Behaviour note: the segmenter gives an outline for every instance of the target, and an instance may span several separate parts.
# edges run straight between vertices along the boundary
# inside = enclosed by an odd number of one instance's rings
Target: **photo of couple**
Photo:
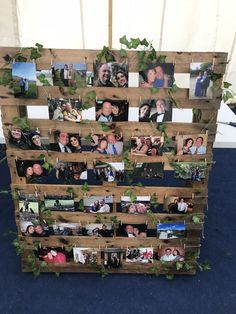
[[[55,86],[76,87],[85,87],[86,85],[86,64],[74,63],[69,63],[54,62],[52,66],[52,70],[53,84]]]
[[[166,248],[161,248],[158,252],[158,254],[160,261],[167,262],[180,262],[184,261],[184,259],[185,251],[183,247],[168,247]]]
[[[73,123],[78,122],[77,123],[82,121],[82,112],[81,108],[82,104],[80,100],[76,99],[65,99],[61,98],[57,99],[58,98],[48,99],[49,119],[51,120],[62,121],[75,122]]]
[[[159,63],[155,64],[150,64],[147,70],[139,72],[139,87],[145,87],[152,88],[150,87],[159,88],[165,88],[172,87],[174,80],[174,64],[170,63]]]
[[[112,100],[106,99],[104,100],[97,100],[96,103],[96,121],[103,122],[109,122],[124,121],[128,121],[128,117],[129,105],[127,101],[123,100]]]
[[[198,135],[180,135],[176,136],[177,146],[177,155],[194,155],[198,154],[199,155],[206,154],[207,144],[207,134],[200,134]]]
[[[110,213],[112,210],[113,196],[84,196],[83,200],[85,212],[90,213]]]
[[[139,110],[139,121],[142,122],[161,122],[172,121],[172,101],[169,99],[154,99],[150,100],[143,100],[140,105]]]
[[[121,64],[117,63],[103,63],[99,64],[94,64],[94,77],[93,86],[98,87],[110,87],[127,88],[128,86],[128,65],[124,63]]]
[[[190,81],[189,98],[192,99],[203,98],[207,99],[211,99],[212,97],[212,92],[211,88],[213,84],[211,80],[211,76],[213,68],[213,64],[211,63],[191,63],[190,66]]]
[[[162,156],[164,145],[164,137],[162,136],[150,136],[148,137],[142,136],[138,137],[131,137],[131,155],[144,156]]]
[[[34,63],[26,62],[14,62],[12,65],[12,70],[13,86],[14,94],[16,98],[37,98],[36,73],[36,66]]]

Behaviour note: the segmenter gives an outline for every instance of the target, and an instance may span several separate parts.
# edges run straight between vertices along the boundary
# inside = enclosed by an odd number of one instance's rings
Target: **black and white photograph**
[[[44,198],[44,203],[45,207],[51,211],[75,211],[75,207],[74,200],[71,196],[65,195],[46,195]]]
[[[140,71],[139,74],[139,87],[144,87],[148,88],[152,87],[157,88],[167,88],[172,87],[174,80],[174,64],[172,63],[158,63],[154,64],[150,64],[146,70],[144,71]]]
[[[97,100],[96,103],[96,121],[103,122],[113,122],[124,121],[128,121],[129,104],[127,100],[113,100],[105,99],[103,100]]]
[[[180,179],[196,181],[200,181],[199,182],[205,179],[207,167],[207,163],[205,162],[177,162],[179,163],[174,163],[175,177],[175,178]]]
[[[140,247],[134,248],[128,247],[126,250],[125,254],[125,258],[126,262],[131,263],[140,263],[142,264],[153,263],[153,248],[151,247]]]
[[[19,212],[22,213],[28,213],[39,214],[39,203],[38,199],[35,194],[22,194],[22,192],[19,196]]]
[[[213,64],[211,63],[206,63],[194,62],[190,64],[190,77],[189,98],[192,99],[211,99],[213,95],[212,90],[213,82],[211,81],[211,77],[213,70]]]
[[[170,246],[168,247],[162,247],[159,249],[158,250],[158,256],[160,261],[163,262],[180,262],[184,261],[185,254],[185,250],[184,247],[178,247]]]
[[[150,196],[137,196],[135,200],[130,200],[132,199],[128,196],[121,196],[121,211],[125,213],[134,214],[146,214],[148,210],[149,210],[151,206],[150,201]]]
[[[112,182],[117,181],[115,182],[120,182],[124,181],[125,177],[124,170],[124,162],[111,162],[107,163],[99,161],[95,161],[94,164],[94,171],[93,169],[94,176],[97,181],[103,181]]]
[[[86,87],[86,64],[76,63],[66,62],[68,63],[57,62],[53,62],[52,69],[53,84],[54,86],[77,87]]]
[[[139,113],[139,122],[163,122],[172,121],[172,100],[170,99],[152,99],[150,100],[144,100],[140,102]]]
[[[146,238],[147,236],[147,225],[145,224],[123,224],[123,223],[119,225],[119,229],[117,231],[117,235],[120,236],[132,238]]]
[[[207,134],[198,134],[196,135],[177,135],[176,138],[176,142],[177,146],[176,153],[178,155],[202,155],[206,154],[207,150]]]
[[[26,62],[14,62],[12,65],[12,70],[13,86],[14,94],[16,98],[37,98],[36,74],[36,66],[34,63]]]
[[[109,268],[107,269],[117,268],[121,267],[121,262],[123,257],[123,253],[121,249],[119,248],[105,248],[102,255],[103,259],[103,263],[104,267]]]
[[[171,239],[184,238],[186,235],[186,227],[185,223],[179,222],[175,222],[171,223],[158,223],[157,226],[157,238],[161,240],[167,240]]]
[[[83,264],[92,265],[97,263],[97,256],[99,252],[99,249],[93,248],[92,248],[74,247],[73,250],[74,262],[79,264]]]
[[[82,104],[81,100],[77,99],[61,98],[50,98],[52,99],[48,99],[48,103],[49,117],[50,120],[61,121],[65,121],[77,123],[81,122],[83,117],[82,116]]]
[[[98,87],[110,87],[127,88],[128,86],[128,64],[124,63],[118,64],[120,63],[111,62],[107,63],[93,64],[94,71],[94,75],[93,86]]]
[[[164,211],[168,212],[172,214],[179,214],[192,213],[193,209],[193,202],[192,198],[181,197],[175,196],[166,196],[164,200]]]
[[[111,223],[92,223],[90,224],[86,224],[84,227],[84,231],[83,235],[87,236],[102,237],[113,237],[114,232],[113,227]]]
[[[123,152],[123,138],[122,134],[114,133],[110,133],[112,134],[94,134],[90,137],[92,137],[91,144],[91,148],[92,152],[100,154],[111,155],[121,155]]]
[[[139,136],[141,137],[131,137],[131,153],[132,155],[143,156],[162,156],[163,152],[164,144],[164,136],[147,136],[149,137],[143,136]]]
[[[55,235],[70,236],[77,236],[82,235],[82,228],[81,223],[64,223],[54,222],[52,226],[53,230],[53,234]]]
[[[88,176],[87,171],[87,165],[83,162],[67,162],[59,161],[55,166],[56,175],[56,179],[61,180],[66,183],[71,184],[81,180],[87,180]]]
[[[111,195],[107,195],[109,196],[84,196],[83,201],[84,207],[84,211],[87,213],[108,213],[112,212],[113,206],[113,196]]]

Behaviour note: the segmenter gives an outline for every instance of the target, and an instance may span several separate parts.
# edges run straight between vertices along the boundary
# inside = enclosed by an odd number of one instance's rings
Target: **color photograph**
[[[117,182],[124,181],[125,174],[124,173],[124,162],[112,162],[106,163],[99,161],[95,161],[94,164],[94,168],[93,172],[96,180],[99,181],[103,181],[112,182],[116,181]]]
[[[193,200],[190,198],[181,197],[175,196],[166,196],[164,200],[164,211],[168,212],[172,214],[179,214],[192,213],[193,209]]]
[[[61,121],[66,121],[78,123],[82,121],[82,103],[81,101],[77,99],[59,98],[50,98],[52,99],[48,99],[48,103],[49,117],[50,120]]]
[[[180,262],[184,261],[185,251],[186,250],[182,247],[176,247],[170,246],[172,247],[162,247],[162,248],[158,250],[158,256],[161,262]]]
[[[140,71],[139,74],[139,87],[144,87],[149,88],[153,87],[156,88],[167,88],[172,87],[174,80],[174,64],[170,63],[158,63],[154,64],[150,64],[146,70],[144,71]]]
[[[100,122],[111,122],[124,121],[128,121],[129,103],[125,100],[112,100],[106,99],[104,100],[97,100],[96,103],[96,120]]]
[[[69,62],[65,63],[59,62],[53,62],[52,69],[53,85],[55,86],[76,87],[86,87],[86,64],[74,63]]]
[[[103,154],[108,155],[121,155],[123,152],[123,137],[121,133],[119,134],[115,134],[111,133],[112,134],[94,134],[90,137],[92,138],[91,143],[91,151],[95,153]]]
[[[79,134],[71,134],[57,130],[53,133],[53,137],[55,137],[51,140],[55,142],[51,142],[50,145],[50,150],[59,152],[68,153],[81,153],[82,151],[82,149],[81,138]]]
[[[17,172],[19,177],[25,177],[26,179],[26,183],[40,183],[42,178],[48,176],[48,170],[47,170],[43,167],[44,161],[42,160],[15,160],[16,164]]]
[[[126,250],[125,254],[125,258],[126,262],[131,263],[139,263],[144,264],[149,263],[153,263],[153,248],[151,247],[146,247],[132,248],[128,247]]]
[[[53,230],[53,234],[59,236],[59,235],[66,236],[77,236],[82,235],[82,230],[81,223],[62,223],[56,222],[52,224]]]
[[[207,150],[207,134],[199,134],[197,135],[177,135],[176,138],[177,146],[176,155],[191,155],[202,154],[200,155],[206,154]]]
[[[118,268],[121,267],[121,263],[123,255],[122,250],[119,248],[106,248],[103,253],[102,255],[103,259],[103,263],[104,267],[110,269],[114,268]]]
[[[146,214],[147,212],[150,208],[151,207],[150,202],[150,196],[137,196],[136,199],[131,201],[131,198],[128,196],[121,196],[121,211],[125,213],[134,214]]]
[[[144,100],[140,102],[139,113],[139,122],[163,122],[172,121],[172,103],[171,99],[152,99],[150,100]]]
[[[92,223],[90,224],[86,224],[84,228],[84,233],[82,234],[86,236],[103,237],[113,237],[114,231],[113,232],[113,227],[111,223],[103,223],[105,224],[97,223]]]
[[[207,167],[207,163],[203,162],[177,162],[179,163],[174,163],[175,177],[175,178],[180,179],[196,181],[201,181],[205,178],[206,174]]]
[[[53,86],[53,82],[52,71],[51,69],[49,70],[37,70],[36,73],[36,80],[37,78],[36,85],[39,86]]]
[[[164,136],[150,136],[148,137],[142,136],[138,137],[131,137],[131,153],[132,155],[143,156],[162,156],[164,145]]]
[[[131,173],[132,176],[136,178],[146,178],[144,179],[158,178],[162,179],[164,175],[164,164],[162,163],[142,163],[138,162],[134,164],[134,168]]]
[[[84,211],[87,213],[108,213],[112,212],[113,206],[113,196],[84,196],[83,201],[84,207]]]
[[[147,236],[147,225],[145,224],[123,224],[123,223],[119,225],[119,229],[117,231],[117,235],[120,236],[131,238],[146,238]]]
[[[211,99],[212,97],[212,90],[213,82],[211,81],[211,77],[213,70],[213,64],[211,63],[191,63],[190,66],[190,77],[189,98],[192,99]]]
[[[124,63],[121,64],[112,62],[110,63],[93,64],[94,70],[94,77],[93,86],[98,87],[110,87],[127,88],[128,86],[128,64]]]
[[[13,86],[14,94],[16,98],[37,98],[36,73],[36,66],[34,63],[26,62],[14,62],[12,65],[12,70]]]
[[[45,207],[51,211],[75,211],[74,199],[72,197],[65,195],[66,196],[54,195],[46,195],[44,199],[44,201]]]
[[[96,264],[97,262],[97,256],[99,249],[92,248],[74,247],[73,250],[74,262],[80,264],[88,264],[86,265]]]
[[[184,238],[186,235],[186,227],[184,223],[180,223],[158,223],[157,226],[157,238],[161,240],[172,239],[180,238]]]
[[[87,180],[88,175],[87,172],[87,167],[85,163],[83,162],[67,162],[59,161],[55,166],[55,171],[56,171],[55,175],[58,180],[61,180],[66,183],[69,184],[75,183],[80,180]]]
[[[66,251],[64,248],[60,247],[53,247],[39,246],[39,248],[38,249],[34,251],[36,257],[40,259],[38,260],[44,261],[48,264],[63,264],[67,262],[69,257],[71,257],[71,253]]]

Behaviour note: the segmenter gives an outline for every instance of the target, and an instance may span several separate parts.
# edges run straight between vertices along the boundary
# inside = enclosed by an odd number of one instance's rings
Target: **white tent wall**
[[[112,31],[112,48],[120,49],[119,38],[123,36],[145,38],[152,41],[156,51],[221,51],[229,53],[229,62],[224,80],[233,84],[232,89],[236,92],[236,56],[235,39],[236,21],[235,17],[236,5],[235,0],[145,0],[113,0]],[[108,32],[109,19],[108,8],[109,0],[13,0],[0,0],[1,13],[0,18],[0,46],[20,46],[24,47],[33,46],[38,42],[49,48],[101,49],[104,45],[108,45],[109,30]],[[225,126],[223,130],[220,125],[218,130],[221,135],[219,147],[227,143],[226,147],[235,147],[236,129]],[[227,110],[227,115],[220,111],[219,116],[222,121],[232,121],[236,118],[233,113]],[[186,87],[187,81],[185,76],[183,80],[178,78],[177,83],[182,87]],[[3,136],[0,127],[0,140]],[[221,110],[225,111],[225,105]],[[192,60],[197,62],[202,60]],[[216,141],[215,146],[218,146]]]

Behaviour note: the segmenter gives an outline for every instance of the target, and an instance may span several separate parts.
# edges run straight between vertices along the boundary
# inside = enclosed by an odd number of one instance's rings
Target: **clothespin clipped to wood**
[[[18,156],[16,154],[15,159],[16,163],[18,160]]]
[[[184,251],[186,247],[186,246],[185,242],[184,245]]]
[[[45,191],[44,193],[44,198],[48,197],[47,196],[47,193]]]
[[[212,62],[212,70],[214,67],[215,63],[215,59],[216,59],[214,55]]]
[[[205,163],[207,166],[207,161],[205,157]]]
[[[186,225],[185,219],[184,221],[184,225]]]
[[[51,100],[52,98],[51,99],[51,94],[49,92],[48,97],[48,99]]]
[[[161,242],[158,246],[159,250],[162,248]]]
[[[194,195],[195,196],[193,192],[192,194],[192,199],[194,199]]]
[[[35,194],[35,195],[38,200],[38,193],[36,189]]]
[[[16,60],[15,62],[15,58],[13,58],[12,63],[13,64],[15,64]]]

